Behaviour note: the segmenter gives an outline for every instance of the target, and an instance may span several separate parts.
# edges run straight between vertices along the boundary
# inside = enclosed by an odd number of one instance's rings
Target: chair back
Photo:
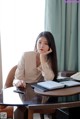
[[[16,65],[12,67],[7,76],[6,81],[4,87],[5,88],[7,88],[12,86],[14,85],[12,85],[15,73],[17,66],[18,65]]]

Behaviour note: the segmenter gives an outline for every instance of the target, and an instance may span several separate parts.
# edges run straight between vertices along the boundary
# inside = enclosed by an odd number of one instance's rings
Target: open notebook
[[[51,81],[46,81],[40,82],[36,84],[34,84],[31,86],[37,88],[42,91],[46,91],[56,89],[64,88],[65,87],[69,87],[76,86],[80,85],[80,82],[74,81],[70,80],[72,81],[63,81],[59,82]]]
[[[55,89],[64,88],[65,85],[54,81],[42,81],[44,82],[39,82],[35,84],[30,85],[34,88],[36,88],[41,91],[46,91]]]
[[[68,81],[70,80],[66,81],[59,82],[65,85],[65,87],[66,87],[79,86],[80,84],[80,82],[79,82],[72,80]]]
[[[53,89],[62,88],[64,87],[64,84],[53,81],[43,81],[45,82],[40,82],[36,84],[38,85],[48,89],[49,90]]]

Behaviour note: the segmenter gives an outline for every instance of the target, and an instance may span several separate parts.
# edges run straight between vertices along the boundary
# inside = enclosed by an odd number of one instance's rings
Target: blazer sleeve
[[[44,80],[53,80],[55,76],[53,70],[51,68],[50,63],[46,62],[45,63],[41,65],[42,74],[44,78]]]
[[[25,58],[25,53],[24,53],[21,59],[18,64],[15,74],[15,79],[24,80],[25,80],[25,75],[24,77],[25,73],[25,60],[24,56]]]

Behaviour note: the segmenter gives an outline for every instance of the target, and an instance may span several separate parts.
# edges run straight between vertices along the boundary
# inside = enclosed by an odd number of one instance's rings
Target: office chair
[[[17,65],[13,66],[15,67],[12,67],[8,74],[7,79],[6,77],[6,81],[4,87],[5,88],[7,88],[12,86],[13,78],[14,80],[15,71],[17,67]],[[9,118],[13,119],[13,107],[11,106],[6,106],[0,105],[0,112],[6,112],[7,114],[7,118]]]

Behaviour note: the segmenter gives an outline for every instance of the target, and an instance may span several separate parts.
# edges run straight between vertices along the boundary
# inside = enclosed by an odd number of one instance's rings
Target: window
[[[35,49],[34,48],[34,44],[37,36],[40,32],[44,30],[44,14],[45,4],[45,0],[2,0],[2,13],[1,30],[1,34],[2,52],[2,58],[3,76],[3,86],[8,73],[12,66],[17,64],[23,52],[31,50]]]

